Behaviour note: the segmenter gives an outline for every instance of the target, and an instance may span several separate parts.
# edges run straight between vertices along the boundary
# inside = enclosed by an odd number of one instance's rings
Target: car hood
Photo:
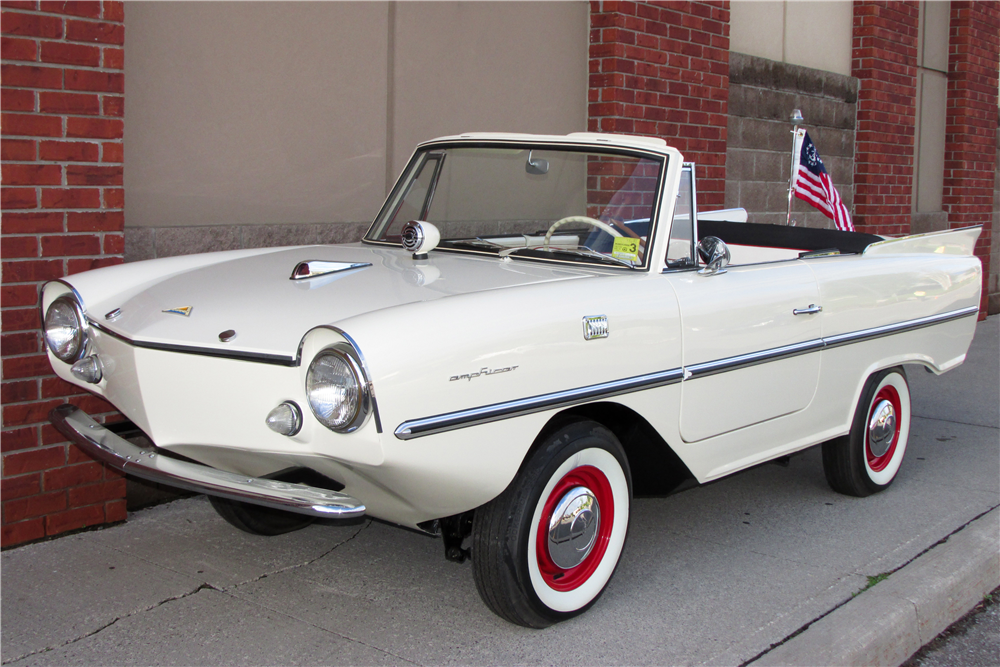
[[[190,259],[194,266],[163,265],[166,276],[149,278],[150,266],[180,258],[143,262],[145,273],[139,281],[128,276],[129,264],[95,271],[92,280],[83,275],[66,279],[80,292],[92,323],[110,333],[150,347],[194,347],[227,355],[235,353],[293,358],[305,333],[316,326],[333,325],[353,316],[410,303],[433,300],[474,292],[595,276],[598,272],[477,256],[436,252],[425,260],[415,260],[402,249],[354,244],[339,246],[305,246],[245,253],[221,253],[218,261]],[[367,265],[306,279],[290,279],[297,265],[308,260]],[[109,292],[106,282],[114,280],[130,287]],[[227,342],[220,341],[220,333],[234,331],[236,336]],[[118,308],[121,314],[107,316]]]

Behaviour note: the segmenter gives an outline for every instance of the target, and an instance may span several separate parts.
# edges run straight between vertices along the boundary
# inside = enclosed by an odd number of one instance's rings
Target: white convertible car
[[[942,373],[962,363],[973,335],[980,297],[981,265],[972,254],[979,227],[892,239],[867,234],[747,223],[743,210],[698,215],[693,165],[660,139],[594,134],[559,136],[466,134],[420,144],[362,242],[348,245],[268,248],[166,258],[99,269],[48,283],[43,290],[44,336],[56,374],[108,400],[156,445],[144,450],[69,404],[52,411],[53,424],[92,456],[126,473],[209,494],[221,517],[243,530],[269,535],[302,527],[317,517],[351,519],[366,516],[442,537],[447,559],[472,559],[476,585],[489,608],[511,622],[538,628],[584,612],[605,590],[623,553],[634,494],[666,492],[689,477],[703,483],[820,444],[827,478],[836,491],[861,497],[887,488],[900,470],[911,420],[905,364]]]

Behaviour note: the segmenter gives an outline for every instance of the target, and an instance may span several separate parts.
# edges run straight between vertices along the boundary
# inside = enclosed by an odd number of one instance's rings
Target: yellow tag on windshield
[[[616,237],[613,243],[612,256],[621,260],[637,262],[639,261],[638,253],[640,240],[638,238],[626,237]]]

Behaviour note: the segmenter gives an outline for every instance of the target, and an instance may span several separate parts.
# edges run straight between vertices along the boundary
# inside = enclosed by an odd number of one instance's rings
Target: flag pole
[[[793,186],[796,175],[798,161],[795,154],[797,146],[797,135],[798,125],[803,123],[804,119],[800,109],[794,109],[790,117],[790,121],[793,125],[792,133],[793,137],[792,148],[792,157],[788,185],[788,199],[786,215],[786,227],[792,223],[790,219],[793,194]]]

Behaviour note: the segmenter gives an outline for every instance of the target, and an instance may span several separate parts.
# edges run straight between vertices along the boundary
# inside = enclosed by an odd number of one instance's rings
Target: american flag
[[[813,143],[805,130],[799,130],[796,139],[801,140],[801,148],[798,155],[798,165],[793,186],[796,197],[809,203],[835,222],[837,229],[845,231],[855,231],[849,213],[844,205]]]

